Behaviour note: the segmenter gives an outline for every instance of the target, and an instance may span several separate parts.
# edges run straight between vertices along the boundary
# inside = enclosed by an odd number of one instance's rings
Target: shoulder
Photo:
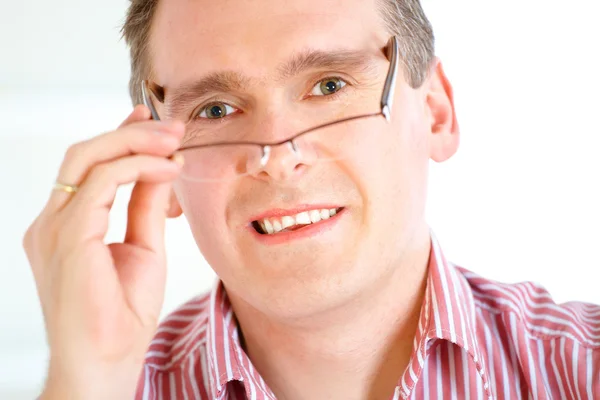
[[[176,309],[164,318],[159,325],[146,354],[145,364],[158,370],[169,370],[175,367],[190,354],[194,353],[196,349],[206,343],[206,327],[208,323],[209,314],[210,294],[206,293],[193,298]]]
[[[461,267],[455,267],[464,276],[472,292],[474,304],[481,314],[486,314],[488,319],[493,318],[495,323],[502,325],[507,329],[517,326],[531,339],[548,340],[564,338],[584,347],[600,351],[600,305],[574,301],[561,304],[556,303],[549,292],[539,284],[532,282],[524,282],[509,284],[486,279]]]

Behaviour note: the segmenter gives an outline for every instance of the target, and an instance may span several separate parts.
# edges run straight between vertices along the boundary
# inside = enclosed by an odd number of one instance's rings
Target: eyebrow
[[[197,81],[187,84],[182,85],[172,90],[171,99],[167,102],[170,113],[177,114],[184,110],[190,103],[198,98],[205,96],[211,93],[220,92],[230,92],[243,89],[249,84],[249,79],[245,77],[240,73],[233,71],[223,71],[219,72],[214,72],[209,74]]]
[[[350,50],[328,51],[309,49],[295,55],[288,61],[278,68],[278,80],[281,81],[289,79],[307,70],[320,68],[321,69],[341,70],[348,69],[354,72],[364,73],[369,71],[375,67],[374,58],[371,54],[361,51]]]
[[[328,51],[309,49],[296,54],[277,68],[276,82],[280,83],[311,69],[348,70],[356,73],[371,74],[375,67],[375,57],[365,51],[345,50]],[[169,96],[168,107],[170,113],[175,114],[181,113],[192,101],[212,93],[225,93],[243,90],[255,80],[235,71],[221,71],[211,73],[196,81],[174,88]]]

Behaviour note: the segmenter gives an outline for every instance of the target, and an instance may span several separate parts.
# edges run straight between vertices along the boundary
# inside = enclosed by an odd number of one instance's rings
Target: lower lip
[[[276,245],[286,243],[297,240],[308,238],[322,234],[332,229],[344,213],[346,209],[343,208],[333,216],[328,219],[319,221],[319,222],[304,226],[305,227],[292,231],[281,232],[274,234],[262,234],[257,232],[251,224],[249,228],[256,238],[258,240],[264,244],[271,245]]]

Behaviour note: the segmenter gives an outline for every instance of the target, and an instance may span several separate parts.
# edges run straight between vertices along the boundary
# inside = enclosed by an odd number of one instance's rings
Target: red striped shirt
[[[600,306],[574,302],[557,305],[543,288],[533,283],[503,284],[484,279],[447,261],[440,249],[437,240],[432,236],[427,288],[413,347],[412,357],[405,371],[398,371],[399,382],[390,399],[600,399]],[[276,399],[240,345],[234,315],[223,286],[219,283],[210,294],[197,297],[182,306],[162,322],[149,348],[137,391],[136,399]]]

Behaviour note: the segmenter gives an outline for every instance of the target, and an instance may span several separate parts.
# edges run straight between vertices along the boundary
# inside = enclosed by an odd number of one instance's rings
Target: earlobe
[[[437,162],[442,162],[448,159],[457,152],[459,141],[459,129],[455,112],[453,90],[451,85],[443,70],[442,63],[436,59],[430,75],[430,80],[429,91],[427,95],[427,105],[429,109],[431,138],[430,141],[430,155],[431,159]]]
[[[167,211],[167,217],[170,218],[176,218],[182,215],[182,209],[180,205],[174,190],[172,188],[171,191],[168,210]]]

